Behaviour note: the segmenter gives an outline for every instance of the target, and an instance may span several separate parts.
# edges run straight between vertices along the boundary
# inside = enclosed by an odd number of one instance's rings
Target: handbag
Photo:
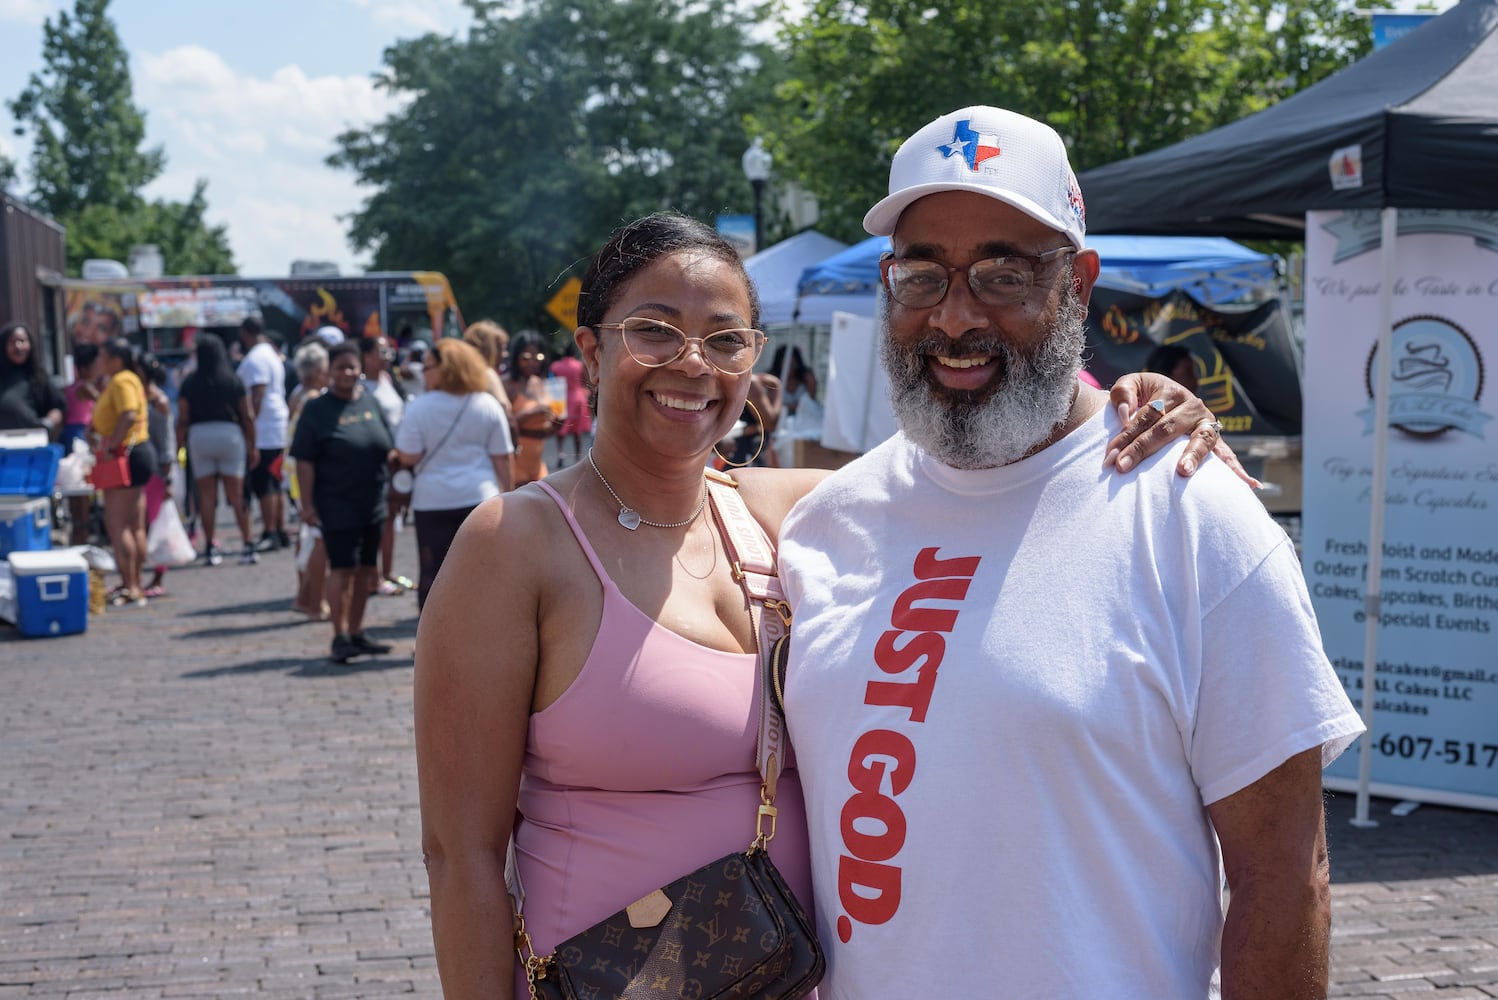
[[[94,465],[86,478],[96,489],[105,490],[130,486],[130,476],[128,452],[123,450],[96,457]]]
[[[413,469],[399,468],[392,474],[389,485],[389,490],[395,500],[402,503],[408,503],[414,490],[415,477],[420,471],[441,448],[460,421],[472,398],[472,393],[466,395],[458,413],[442,437],[434,447],[426,453]]]
[[[524,895],[515,871],[512,842],[506,872],[515,918],[515,946],[534,997],[556,1000],[633,1000],[646,997],[743,998],[766,1000],[796,1000],[813,991],[825,971],[825,959],[810,921],[767,854],[767,845],[776,832],[775,786],[788,750],[780,696],[791,618],[776,576],[774,554],[755,525],[731,478],[708,470],[708,486],[714,516],[722,530],[730,561],[747,596],[759,651],[762,704],[757,755],[762,781],[754,838],[747,850],[728,854],[656,890],[559,945],[549,956],[536,956],[521,913]]]

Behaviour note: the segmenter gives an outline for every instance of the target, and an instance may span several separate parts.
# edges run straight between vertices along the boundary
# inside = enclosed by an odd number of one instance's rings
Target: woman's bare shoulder
[[[554,503],[537,488],[531,486],[494,497],[478,505],[464,521],[448,553],[427,604],[437,606],[439,618],[453,615],[479,629],[482,622],[495,627],[513,627],[495,609],[534,608],[541,597],[548,576],[543,570],[549,565],[566,529]]]

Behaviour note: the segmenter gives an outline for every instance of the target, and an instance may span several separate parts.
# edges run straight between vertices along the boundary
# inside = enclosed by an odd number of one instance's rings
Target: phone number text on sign
[[[1383,756],[1411,760],[1429,761],[1458,766],[1492,769],[1498,762],[1498,744],[1446,739],[1439,744],[1431,737],[1385,733],[1374,743],[1374,748]]]

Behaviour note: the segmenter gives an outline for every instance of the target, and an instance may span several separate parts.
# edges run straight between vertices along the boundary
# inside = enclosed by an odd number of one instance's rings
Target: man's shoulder
[[[236,373],[248,382],[250,377],[261,375],[268,375],[269,369],[262,349],[269,346],[264,344],[257,344],[246,353],[237,367]]]
[[[852,515],[856,509],[887,502],[891,490],[900,479],[899,472],[908,462],[908,444],[897,434],[869,451],[858,456],[830,473],[794,505],[783,523],[782,538],[796,533],[798,526],[827,524],[827,514]]]

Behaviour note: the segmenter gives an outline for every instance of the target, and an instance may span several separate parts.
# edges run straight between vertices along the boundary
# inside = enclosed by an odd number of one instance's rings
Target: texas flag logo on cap
[[[945,159],[959,154],[964,158],[969,170],[976,172],[980,164],[1001,154],[997,133],[984,134],[973,130],[968,119],[957,121],[952,140],[937,147]]]

